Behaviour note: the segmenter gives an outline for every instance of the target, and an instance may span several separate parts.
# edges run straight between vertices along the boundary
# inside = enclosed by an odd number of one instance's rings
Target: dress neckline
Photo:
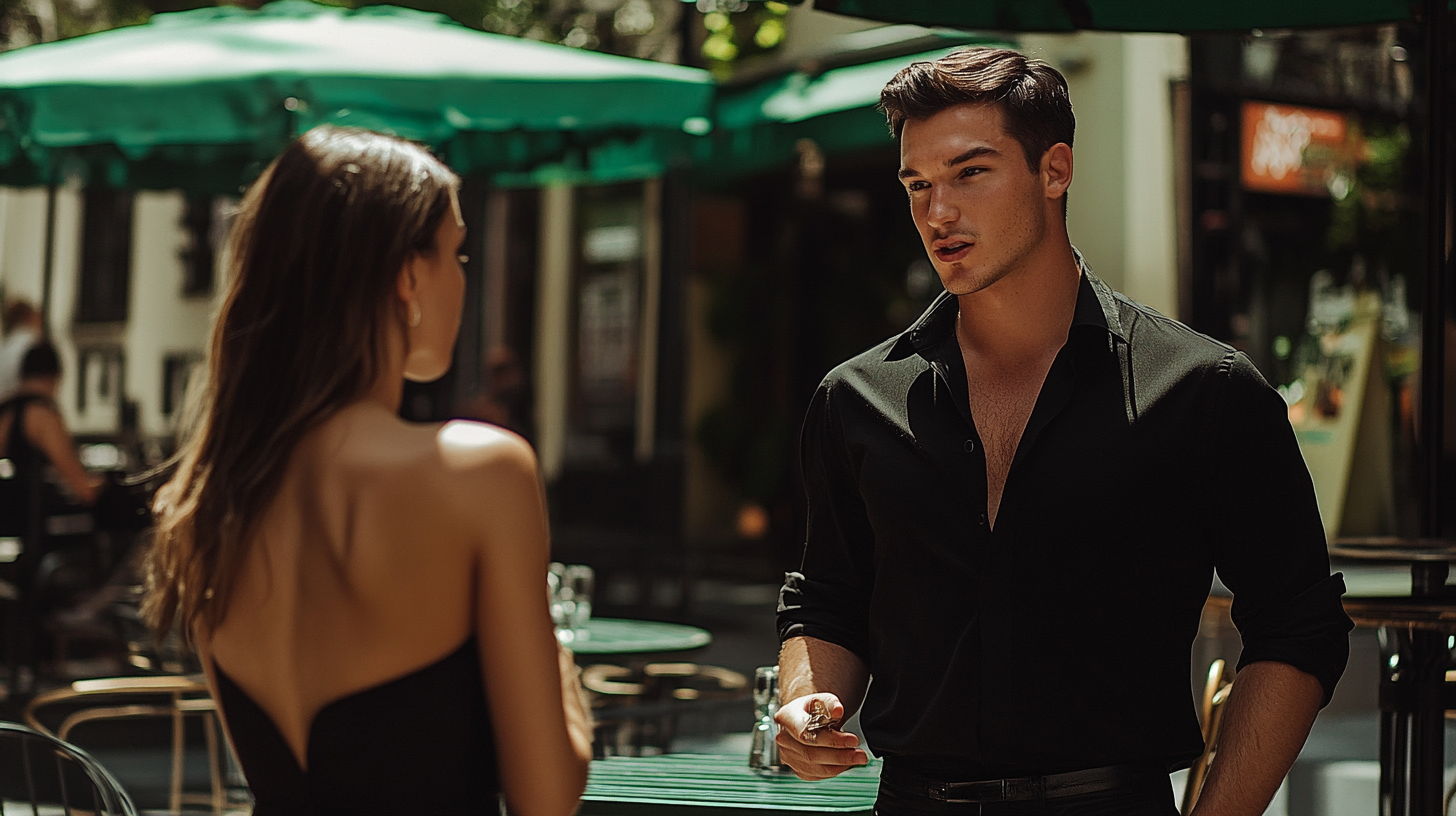
[[[331,700],[318,708],[312,716],[305,730],[304,763],[300,763],[299,758],[271,715],[213,659],[211,664],[219,686],[219,692],[234,695],[245,704],[255,709],[265,727],[271,730],[280,742],[288,749],[286,753],[300,777],[306,776],[312,763],[310,753],[315,743],[314,731],[320,721],[327,712],[355,701],[361,697],[377,693],[407,682],[459,659],[464,655],[473,655],[476,651],[476,638],[473,632],[457,647],[442,657],[415,669],[409,670],[397,676]],[[224,716],[229,713],[224,705]]]

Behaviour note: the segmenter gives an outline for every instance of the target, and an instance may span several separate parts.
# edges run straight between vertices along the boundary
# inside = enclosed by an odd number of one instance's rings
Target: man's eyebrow
[[[989,146],[981,145],[970,149],[944,163],[946,167],[952,167],[976,159],[988,156],[999,156],[1000,152]],[[903,179],[923,175],[918,171],[908,167],[902,167],[898,173],[898,178]]]
[[[970,149],[946,162],[946,167],[953,167],[962,163],[987,156],[993,156],[1000,155],[998,151],[991,147],[982,145]]]

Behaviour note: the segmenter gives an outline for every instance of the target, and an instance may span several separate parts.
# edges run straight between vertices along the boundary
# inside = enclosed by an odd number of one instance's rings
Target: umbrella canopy
[[[475,31],[439,15],[383,5],[349,11],[298,0],[281,0],[254,12],[227,6],[154,16],[147,24],[21,49],[0,56],[0,165],[46,177],[69,158],[95,164],[101,156],[121,159],[129,175],[271,157],[291,137],[321,123],[354,125],[397,134],[436,146],[458,171],[523,169],[577,147],[633,141],[645,135],[706,132],[714,86],[708,72]]]
[[[961,46],[973,44],[1008,46],[1005,41],[962,32],[939,31],[931,33],[948,47],[913,54],[842,66],[821,71],[801,69],[721,92],[716,106],[712,161],[703,163],[699,173],[710,178],[752,172],[793,160],[798,140],[808,138],[826,155],[894,145],[883,114],[877,110],[881,90],[894,75],[913,62],[933,60]],[[925,32],[913,25],[903,29]]]
[[[1328,27],[1382,23],[1410,19],[1412,3],[1407,0],[1222,0],[1215,2],[1170,2],[1166,0],[815,0],[816,9],[872,19],[921,24],[1024,31],[1054,31],[1093,30],[1137,32],[1172,32],[1229,31],[1259,28]]]

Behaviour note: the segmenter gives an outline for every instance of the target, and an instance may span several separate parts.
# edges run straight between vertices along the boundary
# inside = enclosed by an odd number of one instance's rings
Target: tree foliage
[[[740,0],[700,0],[693,6],[677,0],[315,0],[327,4],[350,8],[387,3],[442,14],[471,28],[605,52],[669,62],[706,65],[721,77],[729,75],[739,58],[773,50],[784,39],[787,5],[773,2],[751,4]],[[0,51],[146,21],[151,15],[223,4],[213,0],[0,0]],[[265,0],[234,0],[233,4],[256,9]],[[686,55],[681,43],[685,34],[690,39]]]

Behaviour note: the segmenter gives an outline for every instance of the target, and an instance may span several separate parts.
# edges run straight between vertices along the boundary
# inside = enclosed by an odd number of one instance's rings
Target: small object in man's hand
[[[830,716],[829,709],[822,699],[816,699],[811,702],[811,714],[804,730],[805,736],[812,738],[816,737],[818,732],[831,729],[839,724]]]

